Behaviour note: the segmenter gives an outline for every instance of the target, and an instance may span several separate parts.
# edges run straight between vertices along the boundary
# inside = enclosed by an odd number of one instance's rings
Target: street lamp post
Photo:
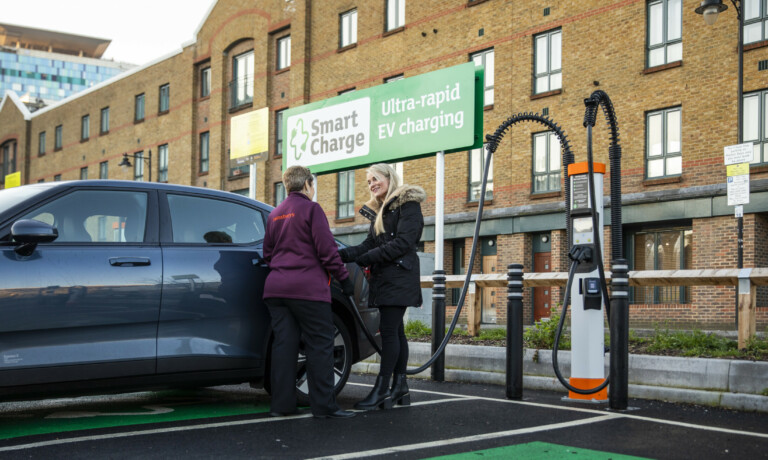
[[[737,102],[737,114],[738,144],[743,143],[743,28],[744,30],[743,3],[741,0],[731,0],[737,15],[738,23],[738,67],[737,90],[738,99]],[[720,0],[705,0],[695,9],[695,13],[703,15],[706,25],[713,25],[716,21],[719,14],[729,8]],[[737,268],[743,268],[743,218],[740,214],[737,218]],[[736,294],[736,325],[738,328],[738,288]]]
[[[122,161],[117,165],[124,168],[133,166],[129,158],[130,157],[144,161],[148,161],[148,181],[151,182],[152,156],[150,148],[146,157],[142,154],[132,154],[124,153]]]

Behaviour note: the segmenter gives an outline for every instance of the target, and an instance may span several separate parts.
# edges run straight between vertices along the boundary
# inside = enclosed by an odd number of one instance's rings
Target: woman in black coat
[[[403,317],[407,307],[417,307],[422,305],[419,262],[416,251],[424,226],[420,203],[427,199],[424,190],[418,186],[400,185],[401,180],[392,166],[385,164],[376,164],[367,169],[367,179],[372,199],[361,208],[360,213],[372,221],[367,238],[359,245],[339,250],[344,262],[354,261],[361,266],[370,268],[370,304],[380,309],[380,331],[382,339],[382,352],[380,370],[373,389],[367,397],[355,405],[356,409],[371,410],[377,407],[390,408],[393,404],[410,405],[410,398],[406,378],[406,370],[408,358],[408,344],[404,332]],[[390,380],[394,373],[391,389]]]

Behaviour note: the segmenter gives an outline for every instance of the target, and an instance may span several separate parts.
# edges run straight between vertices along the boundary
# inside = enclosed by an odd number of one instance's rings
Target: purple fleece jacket
[[[270,213],[263,246],[264,256],[271,270],[266,280],[263,298],[285,298],[327,302],[331,302],[330,277],[334,277],[340,281],[347,278],[349,274],[339,255],[337,246],[330,230],[326,216],[320,205],[312,201],[301,192],[291,192],[285,200]]]

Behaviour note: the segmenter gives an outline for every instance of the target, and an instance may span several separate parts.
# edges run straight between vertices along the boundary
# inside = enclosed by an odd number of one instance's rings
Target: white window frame
[[[490,48],[470,55],[470,61],[474,62],[476,66],[484,66],[484,106],[490,106],[494,104],[494,70],[495,64],[494,49]]]
[[[159,146],[158,147],[158,175],[157,182],[168,182],[168,144],[164,144]]]
[[[744,15],[743,43],[748,44],[768,40],[768,0],[742,0],[742,11]]]
[[[337,219],[353,218],[355,216],[354,205],[355,196],[354,189],[355,189],[354,182],[355,170],[338,172],[337,216]]]
[[[562,29],[556,29],[536,35],[534,37],[534,94],[539,94],[562,89]]]
[[[481,191],[483,174],[484,174],[486,151],[486,143],[482,148],[478,148],[470,150],[468,156],[468,187],[467,202],[479,202],[479,192]],[[488,201],[493,199],[493,156],[491,160],[484,201]]]
[[[291,57],[291,36],[287,35],[278,39],[277,40],[277,58],[276,69],[281,70],[290,67]]]
[[[683,55],[682,32],[682,0],[652,0],[647,3],[646,15],[647,19],[646,44],[646,67],[650,68],[675,62],[682,61]]]
[[[206,173],[209,171],[210,151],[210,132],[206,131],[207,132],[200,133],[199,157],[198,162],[199,173]]]
[[[561,145],[559,139],[554,131],[547,131],[533,134],[532,141],[532,193],[542,193],[557,192],[561,191],[561,175],[562,171],[561,162]],[[543,178],[543,186],[539,185],[539,178]],[[539,163],[538,159],[543,159],[543,163]]]
[[[405,0],[387,0],[386,15],[387,13],[385,31],[389,31],[405,26]]]
[[[89,139],[90,137],[90,118],[89,114],[87,114],[81,117],[81,140],[85,141]]]
[[[753,165],[768,165],[768,89],[749,93],[743,96],[743,117],[744,122],[742,127],[744,143],[753,142],[753,157],[751,163]]]
[[[159,101],[158,112],[163,113],[169,111],[170,107],[170,83],[163,84],[159,88]]]
[[[343,48],[357,43],[357,9],[353,9],[341,14],[340,13],[339,26],[339,48]]]
[[[682,111],[681,106],[676,107],[649,112],[647,112],[646,119],[645,179],[653,179],[672,177],[679,177],[682,173]],[[651,173],[660,167],[660,174]]]

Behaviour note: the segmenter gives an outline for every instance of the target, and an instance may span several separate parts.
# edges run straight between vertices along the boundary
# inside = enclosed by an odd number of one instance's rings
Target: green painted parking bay
[[[204,393],[188,392],[163,392],[162,396],[143,401],[139,403],[103,404],[96,408],[92,407],[76,408],[69,406],[61,409],[33,410],[28,413],[10,414],[0,417],[0,440],[16,438],[26,436],[125,426],[170,422],[265,413],[269,411],[269,399],[249,398],[232,401],[224,401],[220,399],[212,398]]]
[[[528,460],[545,459],[549,460],[568,459],[613,460],[641,459],[644,457],[637,457],[574,447],[542,442],[532,442],[521,444],[464,453],[429,458],[429,460],[464,460],[475,459],[504,460],[514,458],[519,458]]]

